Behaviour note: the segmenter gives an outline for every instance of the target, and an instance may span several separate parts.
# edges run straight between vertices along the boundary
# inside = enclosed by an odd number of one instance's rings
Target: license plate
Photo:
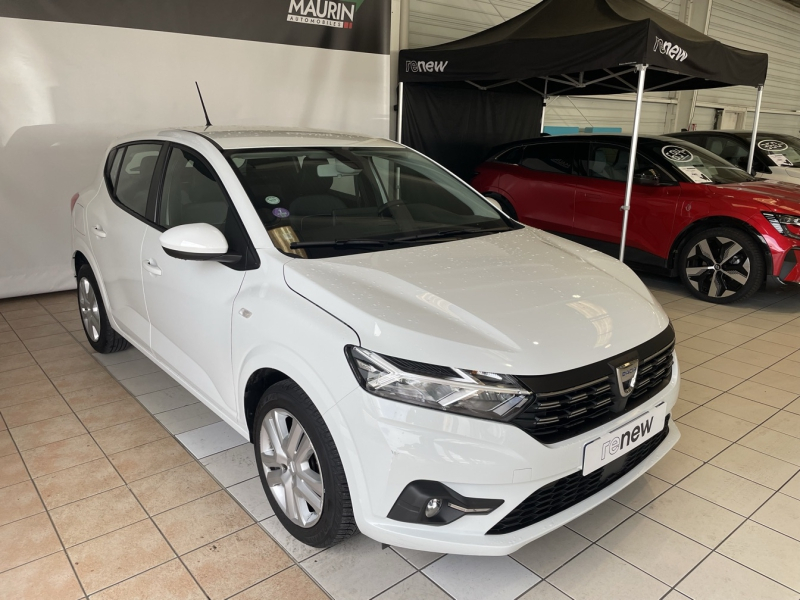
[[[583,475],[586,475],[602,467],[637,447],[663,430],[666,416],[666,404],[662,403],[649,411],[620,427],[587,444],[584,448]]]

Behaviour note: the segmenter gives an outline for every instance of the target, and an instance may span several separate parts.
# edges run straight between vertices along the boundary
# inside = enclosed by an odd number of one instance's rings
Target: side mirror
[[[229,263],[237,262],[241,259],[240,255],[228,254],[228,243],[224,236],[217,228],[205,223],[193,223],[174,227],[163,232],[159,238],[160,243],[166,254],[174,258],[185,260],[210,261]]]
[[[646,169],[648,170],[638,171],[634,173],[633,182],[634,184],[648,186],[658,186],[660,183],[659,178],[656,172],[652,169]]]
[[[488,196],[484,196],[485,200],[490,203],[493,207],[497,209],[498,211],[503,212],[503,209],[499,203],[495,198]]]

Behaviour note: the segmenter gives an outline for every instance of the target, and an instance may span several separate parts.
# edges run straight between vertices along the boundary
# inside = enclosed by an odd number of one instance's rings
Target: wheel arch
[[[90,265],[89,261],[83,253],[79,250],[75,252],[73,259],[74,274],[77,277],[78,272],[84,264]]]
[[[703,218],[693,222],[683,229],[673,242],[668,259],[668,269],[672,276],[677,276],[677,258],[688,240],[699,231],[716,227],[730,227],[738,229],[748,234],[756,240],[765,260],[765,269],[767,278],[773,271],[773,258],[766,241],[756,228],[746,222],[736,218],[725,216],[713,216]]]
[[[253,442],[254,436],[253,430],[255,414],[260,400],[266,390],[271,386],[280,381],[287,380],[295,381],[286,374],[276,369],[268,368],[259,368],[250,375],[245,386],[243,399],[245,419],[251,442]]]

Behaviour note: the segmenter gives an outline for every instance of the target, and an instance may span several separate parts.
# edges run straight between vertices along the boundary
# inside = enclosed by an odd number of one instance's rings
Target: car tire
[[[751,296],[760,288],[765,279],[765,260],[757,241],[745,231],[731,227],[716,227],[696,233],[686,241],[678,257],[678,269],[680,277],[684,284],[695,297],[712,303],[725,304],[742,300]]]
[[[504,213],[513,219],[518,221],[518,217],[516,211],[510,201],[500,194],[489,192],[484,195],[497,201],[500,205]]]
[[[357,530],[345,473],[334,441],[321,415],[305,392],[292,380],[283,380],[273,385],[263,394],[255,414],[253,434],[256,462],[260,478],[270,504],[281,523],[296,539],[309,546],[321,548],[332,546],[352,536]],[[276,445],[281,447],[275,452]]]
[[[117,352],[128,348],[131,344],[111,327],[97,281],[89,264],[83,264],[78,271],[77,278],[78,284],[77,291],[80,316],[87,339],[94,350],[104,354]]]

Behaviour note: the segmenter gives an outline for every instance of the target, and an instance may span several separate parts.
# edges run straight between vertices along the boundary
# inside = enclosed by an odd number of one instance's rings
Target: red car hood
[[[734,200],[747,200],[761,204],[764,210],[773,210],[777,212],[787,212],[800,214],[800,186],[776,181],[754,181],[735,184],[730,184],[707,186],[724,195],[732,195]]]

